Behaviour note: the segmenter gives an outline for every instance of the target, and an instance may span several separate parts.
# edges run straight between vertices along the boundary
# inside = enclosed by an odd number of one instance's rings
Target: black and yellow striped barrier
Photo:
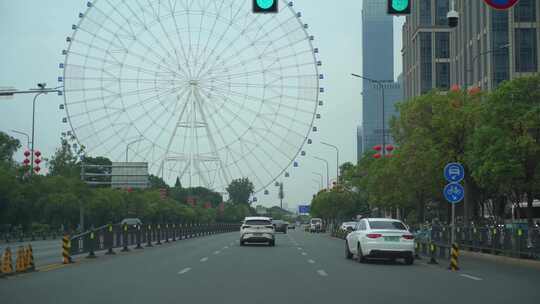
[[[68,264],[72,263],[71,252],[71,241],[69,235],[64,235],[63,239],[62,240],[62,248],[63,264]]]
[[[36,270],[34,260],[33,254],[33,250],[31,245],[28,245],[26,249],[26,271],[30,271],[28,272],[34,271]]]
[[[1,276],[5,276],[13,274],[12,255],[10,247],[7,247],[4,252],[2,258],[2,262],[0,270]]]
[[[457,243],[453,243],[451,249],[450,264],[448,269],[452,271],[457,271],[459,270],[458,263],[459,252],[459,248]]]

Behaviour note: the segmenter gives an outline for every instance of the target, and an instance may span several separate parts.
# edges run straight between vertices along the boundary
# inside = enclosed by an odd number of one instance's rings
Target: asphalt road
[[[0,302],[5,303],[168,303],[273,303],[412,303],[416,304],[427,303],[475,303],[539,303],[540,271],[470,259],[461,262],[461,272],[446,271],[446,265],[432,266],[424,259],[409,267],[401,263],[377,262],[362,264],[344,258],[344,242],[324,234],[311,234],[301,231],[295,231],[285,235],[279,233],[275,247],[257,246],[239,247],[238,233],[216,235],[180,241],[147,249],[90,260],[84,259],[75,264],[67,266],[48,266],[40,272],[19,275],[0,280]]]

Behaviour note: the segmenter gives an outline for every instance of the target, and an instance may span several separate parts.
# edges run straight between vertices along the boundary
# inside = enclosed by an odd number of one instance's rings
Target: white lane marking
[[[230,246],[226,246],[222,249],[228,249],[229,247]]]
[[[304,256],[306,256],[308,254],[304,252],[300,253]]]
[[[317,273],[321,276],[326,277],[324,276],[328,276],[328,274],[323,270],[317,270]]]
[[[471,279],[477,281],[479,281],[484,280],[478,277],[473,276],[465,274],[460,274],[460,276]]]
[[[302,250],[302,248],[300,247],[296,248],[299,250]]]
[[[208,261],[208,257],[204,257],[200,259],[200,262],[204,262]]]
[[[315,261],[311,259],[310,260],[309,258],[308,263],[313,264],[315,263]]]
[[[189,268],[186,268],[178,272],[179,275],[184,274],[190,271],[192,269],[188,267]]]
[[[215,255],[220,254],[220,252],[222,251],[218,250],[214,252]]]

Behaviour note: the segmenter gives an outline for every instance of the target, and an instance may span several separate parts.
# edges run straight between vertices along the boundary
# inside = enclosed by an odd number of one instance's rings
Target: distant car
[[[246,217],[240,229],[240,246],[243,246],[247,243],[267,243],[271,246],[275,246],[275,232],[274,227],[271,220],[267,217]]]
[[[322,219],[318,218],[312,218],[310,221],[309,231],[312,233],[318,233],[323,231],[323,224]]]
[[[345,245],[345,255],[347,259],[352,259],[355,254],[358,262],[363,263],[369,258],[388,259],[394,260],[399,258],[403,258],[406,264],[411,265],[414,261],[414,237],[403,222],[394,219],[380,218],[367,218],[359,220],[353,232],[347,234]]]
[[[272,223],[275,229],[275,232],[280,232],[287,233],[287,231],[288,223],[282,220],[273,220]]]
[[[294,229],[295,231],[296,225],[295,223],[288,223],[288,224],[287,228],[290,229]]]
[[[341,226],[340,227],[341,230],[348,231],[353,231],[356,226],[357,222],[355,221],[351,221],[347,222],[343,222]]]
[[[142,221],[140,219],[136,218],[124,218],[120,223],[122,226],[126,224],[126,225],[134,227],[137,227],[138,225],[142,225]]]

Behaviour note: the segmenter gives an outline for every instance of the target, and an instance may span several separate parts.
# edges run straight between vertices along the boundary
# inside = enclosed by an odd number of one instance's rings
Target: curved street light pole
[[[339,183],[339,153],[340,155],[339,148],[336,146],[325,142],[321,142],[321,144],[331,147],[335,149],[337,154],[336,161],[336,183],[340,184]]]
[[[385,115],[385,88],[383,82],[383,81],[373,79],[363,76],[357,74],[351,73],[352,76],[360,78],[369,81],[369,82],[377,84],[382,94],[382,147],[382,155],[385,156],[386,137],[386,133],[385,128],[386,130]]]
[[[25,132],[20,131],[12,129],[11,131],[14,133],[15,133],[25,136],[27,139],[27,149],[30,149],[30,136]]]
[[[324,188],[323,184],[324,186],[323,178],[324,178],[322,174],[316,172],[312,172],[312,174],[317,175],[320,177],[320,185],[322,190]]]
[[[314,157],[315,159],[325,162],[326,166],[326,175],[327,185],[327,189],[330,189],[329,178],[329,162],[325,159],[315,156]]]

